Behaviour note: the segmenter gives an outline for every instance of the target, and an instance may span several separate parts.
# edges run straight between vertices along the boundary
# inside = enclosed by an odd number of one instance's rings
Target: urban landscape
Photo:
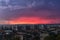
[[[9,25],[4,24],[6,25],[0,25],[0,40],[60,40],[60,24],[17,24],[13,25],[7,24]]]
[[[0,0],[0,40],[60,40],[60,0]]]

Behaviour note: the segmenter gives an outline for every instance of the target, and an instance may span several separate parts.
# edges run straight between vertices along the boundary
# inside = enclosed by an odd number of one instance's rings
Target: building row
[[[59,25],[55,24],[47,24],[49,25],[45,24],[47,25],[41,24],[34,24],[36,25],[32,24],[28,24],[30,25],[26,24],[28,25],[23,24],[19,25],[0,25],[0,30],[4,29],[2,30],[6,29],[7,30],[11,29],[9,30],[17,30],[21,29],[25,30],[34,29],[46,29],[55,28],[57,28],[55,29],[60,28],[60,25],[58,24]]]
[[[11,38],[15,33],[17,37],[20,37],[20,40],[44,40],[44,36],[45,37],[52,34],[60,34],[60,25],[58,24],[59,25],[55,24],[54,25],[50,24],[46,25],[48,24],[44,25],[45,24],[27,24],[29,25],[23,24],[18,25],[20,24],[16,25],[0,25],[0,38],[3,39],[5,38],[3,37],[9,35],[10,36],[11,34]],[[11,40],[11,39],[10,38],[10,40]]]

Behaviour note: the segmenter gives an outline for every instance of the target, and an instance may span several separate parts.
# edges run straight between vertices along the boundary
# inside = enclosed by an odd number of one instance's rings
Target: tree
[[[46,40],[50,40],[52,39],[48,36],[47,36],[43,39]]]
[[[14,37],[13,40],[20,40],[20,37]]]
[[[52,35],[53,36],[47,36],[43,39],[46,40],[56,40],[56,37]]]
[[[60,35],[57,35],[56,40],[60,40]]]
[[[38,36],[36,36],[32,39],[35,40],[40,40],[40,37]]]

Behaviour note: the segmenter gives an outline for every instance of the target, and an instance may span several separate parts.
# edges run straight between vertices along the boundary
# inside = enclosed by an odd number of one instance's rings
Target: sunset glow
[[[59,24],[60,22],[60,0],[0,0],[0,24]]]
[[[51,24],[51,22],[54,23],[51,21],[55,21],[52,19],[53,20],[49,19],[45,19],[36,17],[20,17],[22,18],[18,18],[14,20],[9,21],[9,24]]]

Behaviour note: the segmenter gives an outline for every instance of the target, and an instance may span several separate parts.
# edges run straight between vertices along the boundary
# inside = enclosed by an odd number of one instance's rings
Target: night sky
[[[60,0],[0,0],[0,24],[56,24],[60,23]]]

